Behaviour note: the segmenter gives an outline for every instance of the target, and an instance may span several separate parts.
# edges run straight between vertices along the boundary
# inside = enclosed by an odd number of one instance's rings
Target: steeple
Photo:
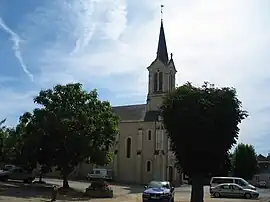
[[[159,107],[163,104],[163,98],[167,93],[172,91],[175,87],[175,77],[176,71],[172,57],[173,55],[171,54],[169,59],[167,48],[164,30],[162,14],[163,14],[162,9],[165,6],[161,5],[161,21],[159,37],[158,43],[157,54],[156,59],[152,62],[150,66],[147,67],[148,73],[148,84],[147,107],[147,111],[160,111]]]
[[[163,5],[161,5],[161,23],[159,37],[157,53],[157,59],[159,59],[161,61],[165,64],[169,63],[168,62],[168,54],[166,42],[164,30],[163,24],[163,20],[162,16],[163,12],[162,7],[163,9]]]

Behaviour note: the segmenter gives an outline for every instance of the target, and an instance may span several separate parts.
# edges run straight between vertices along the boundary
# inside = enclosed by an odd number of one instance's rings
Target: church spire
[[[168,62],[168,53],[167,49],[165,36],[163,24],[163,12],[162,8],[165,6],[161,5],[161,23],[159,37],[157,53],[157,59],[158,59],[164,63],[165,64],[169,63]]]

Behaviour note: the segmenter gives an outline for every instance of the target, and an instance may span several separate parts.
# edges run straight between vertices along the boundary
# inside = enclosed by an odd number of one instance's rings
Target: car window
[[[110,170],[108,170],[107,173],[108,176],[112,176],[112,171]]]
[[[213,178],[212,183],[218,184],[229,183],[233,183],[233,179],[227,178]]]
[[[151,181],[148,185],[149,188],[166,188],[170,189],[170,184],[165,182],[153,181]]]
[[[235,183],[241,186],[246,186],[248,183],[241,179],[237,179],[236,178]]]
[[[161,186],[164,188],[170,189],[170,185],[167,183],[165,183]]]
[[[230,189],[230,186],[228,185],[222,185],[221,187],[222,189],[226,189],[226,190]]]
[[[149,183],[148,186],[150,188],[159,188],[163,187],[163,184],[161,182],[153,181]]]
[[[96,170],[95,173],[96,174],[100,174],[100,170]]]
[[[235,190],[242,190],[241,187],[237,186],[238,185],[234,185],[231,187]]]

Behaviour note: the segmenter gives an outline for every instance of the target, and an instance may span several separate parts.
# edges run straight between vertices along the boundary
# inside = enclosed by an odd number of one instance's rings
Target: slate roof
[[[158,116],[160,115],[160,111],[149,111],[147,112],[146,113],[144,119],[145,122],[153,122],[158,120]]]
[[[257,156],[257,160],[260,161],[267,161],[267,158],[264,156],[260,154]]]
[[[257,157],[257,160],[260,161],[266,161],[270,162],[270,157],[269,153],[268,156],[265,156],[261,154],[260,153]]]
[[[137,105],[116,106],[112,108],[112,109],[115,114],[120,117],[120,121],[143,121],[145,116],[146,110],[146,104],[139,104]]]
[[[167,64],[169,59],[168,58],[168,54],[166,42],[164,29],[163,25],[163,21],[161,21],[160,31],[158,44],[157,57],[157,58],[165,64]]]
[[[146,104],[139,104],[137,105],[116,106],[112,108],[112,109],[115,114],[120,117],[120,121],[138,121],[153,122],[158,120],[158,116],[160,115],[160,111],[146,111]]]

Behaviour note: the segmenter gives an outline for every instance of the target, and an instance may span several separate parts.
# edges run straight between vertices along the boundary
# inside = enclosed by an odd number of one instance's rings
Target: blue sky
[[[185,1],[181,0],[83,0],[56,0],[52,1],[44,0],[35,1],[1,0],[0,5],[0,97],[0,113],[2,118],[7,117],[8,124],[14,125],[22,113],[33,108],[33,96],[37,95],[40,89],[50,88],[56,84],[78,81],[84,84],[87,89],[97,88],[102,99],[110,100],[113,105],[144,103],[146,99],[147,87],[147,72],[146,68],[155,58],[160,20],[160,4],[164,4],[164,26],[169,52],[173,52],[177,72],[177,84],[189,81],[199,85],[205,81],[209,81],[220,86],[235,86],[244,108],[249,111],[250,117],[241,124],[240,141],[255,145],[257,151],[266,154],[270,151],[270,95],[268,91],[270,83],[270,59],[269,55],[270,39],[270,15],[268,11],[270,4],[269,0],[238,0],[216,1],[206,0],[202,1],[196,0]]]

